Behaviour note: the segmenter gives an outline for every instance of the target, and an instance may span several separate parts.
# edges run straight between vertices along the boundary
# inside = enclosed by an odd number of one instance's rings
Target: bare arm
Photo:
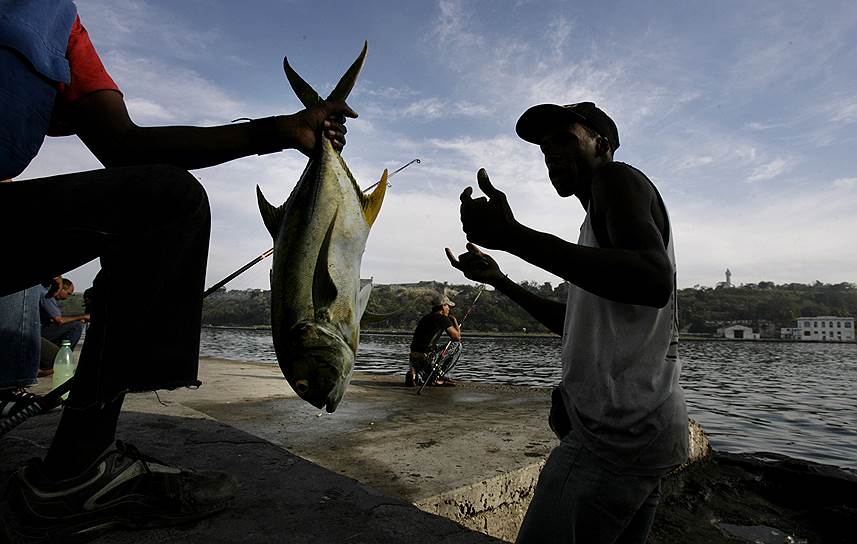
[[[467,251],[456,258],[448,247],[445,252],[452,266],[462,271],[468,279],[488,284],[503,293],[520,306],[551,331],[562,336],[565,313],[565,304],[545,298],[533,293],[511,280],[502,272],[494,259],[489,255],[483,252],[472,243],[467,243]]]
[[[72,118],[77,134],[85,144],[105,166],[123,166],[145,164],[169,164],[189,169],[195,169],[219,164],[265,150],[295,148],[308,155],[315,148],[317,135],[323,131],[338,150],[345,145],[344,118],[358,116],[343,102],[325,102],[291,115],[276,117],[261,130],[259,124],[239,123],[210,127],[177,126],[149,127],[138,127],[130,118],[122,95],[116,91],[104,90],[87,95],[74,103]]]
[[[62,325],[76,321],[80,321],[85,323],[89,322],[90,318],[89,313],[84,315],[76,316],[56,316],[52,318],[53,323],[57,325]]]
[[[515,220],[504,193],[494,188],[484,170],[478,171],[479,186],[489,198],[471,199],[472,189],[468,187],[462,194],[461,212],[463,227],[469,241],[510,252],[537,266],[553,273],[596,295],[618,302],[656,307],[663,307],[668,301],[673,287],[673,271],[666,253],[664,240],[652,214],[652,189],[631,176],[618,174],[611,168],[607,175],[593,181],[592,213],[604,219],[605,231],[600,240],[605,247],[593,248],[571,243],[550,234],[540,232],[522,225]]]

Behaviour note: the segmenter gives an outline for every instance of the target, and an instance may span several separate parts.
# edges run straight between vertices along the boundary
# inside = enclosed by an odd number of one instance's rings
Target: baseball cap
[[[437,296],[433,297],[431,303],[432,307],[439,306],[448,305],[453,308],[456,304],[450,300],[449,297],[444,295],[445,296]]]
[[[592,102],[581,102],[573,104],[562,105],[552,104],[540,104],[527,109],[518,120],[516,126],[516,132],[522,139],[531,143],[539,144],[542,136],[549,130],[554,129],[557,125],[574,121],[578,122],[590,128],[608,140],[613,151],[620,146],[617,126],[609,116]]]

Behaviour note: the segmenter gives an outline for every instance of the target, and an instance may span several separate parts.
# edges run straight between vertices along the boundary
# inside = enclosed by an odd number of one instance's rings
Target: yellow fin
[[[386,193],[388,172],[385,168],[380,180],[374,190],[368,195],[363,195],[362,202],[363,213],[367,224],[371,227],[376,219],[378,215]]]

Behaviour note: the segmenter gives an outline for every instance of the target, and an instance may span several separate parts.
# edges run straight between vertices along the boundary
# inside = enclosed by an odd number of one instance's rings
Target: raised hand
[[[445,248],[446,255],[452,266],[462,271],[466,278],[481,283],[492,285],[505,277],[496,261],[489,255],[483,252],[475,244],[469,243],[466,246],[467,251],[456,258],[450,248]]]
[[[520,225],[515,218],[504,193],[492,185],[485,170],[481,168],[477,174],[477,180],[480,188],[487,197],[472,198],[473,191],[471,187],[465,188],[460,197],[461,202],[460,211],[462,226],[468,241],[487,247],[497,249],[504,249],[508,246]]]
[[[341,151],[345,144],[345,135],[347,131],[345,125],[346,117],[355,118],[359,116],[343,101],[323,101],[318,104],[291,115],[282,117],[281,129],[289,143],[288,147],[296,148],[304,154],[310,156],[318,143],[317,138],[318,134],[322,133],[329,138],[335,150]]]

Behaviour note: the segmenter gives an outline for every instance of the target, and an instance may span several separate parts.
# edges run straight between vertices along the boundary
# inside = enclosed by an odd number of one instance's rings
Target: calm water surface
[[[733,452],[769,451],[857,470],[857,344],[847,344],[699,341],[688,341],[681,345],[682,384],[686,392],[689,416],[701,423],[716,450]],[[552,386],[560,380],[560,339],[555,337],[501,338],[465,337],[464,352],[452,375],[460,379],[505,384]],[[206,328],[202,330],[201,355],[231,359],[276,362],[270,332]],[[408,336],[363,333],[361,339],[356,370],[384,374],[404,374],[407,367]]]

